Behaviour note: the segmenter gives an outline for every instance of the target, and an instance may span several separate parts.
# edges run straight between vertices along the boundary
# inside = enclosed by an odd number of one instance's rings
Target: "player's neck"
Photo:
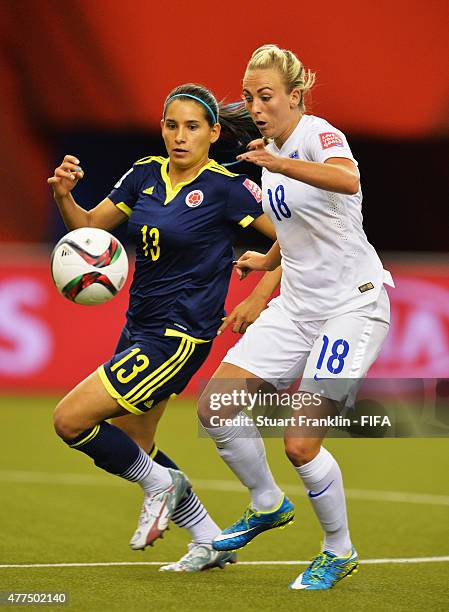
[[[187,167],[180,167],[170,161],[168,170],[168,174],[173,190],[179,183],[191,181],[199,172],[210,160],[207,157],[191,166]]]
[[[299,111],[291,114],[293,115],[290,120],[283,130],[282,133],[274,138],[275,143],[278,149],[281,149],[282,147],[296,128],[303,115],[304,114]]]

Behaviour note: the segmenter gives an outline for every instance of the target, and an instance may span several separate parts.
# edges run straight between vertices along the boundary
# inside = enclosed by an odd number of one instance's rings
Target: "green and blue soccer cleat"
[[[251,541],[254,537],[267,530],[282,527],[292,522],[294,517],[294,507],[291,501],[283,494],[280,504],[275,510],[268,512],[256,511],[249,507],[245,510],[243,517],[225,530],[213,540],[212,545],[215,551],[228,551],[238,549],[243,547]]]
[[[330,589],[338,582],[344,578],[358,572],[358,555],[353,547],[351,551],[347,557],[339,557],[333,553],[326,551],[321,552],[312,562],[309,567],[294,580],[289,586],[290,589],[297,590],[319,590]]]

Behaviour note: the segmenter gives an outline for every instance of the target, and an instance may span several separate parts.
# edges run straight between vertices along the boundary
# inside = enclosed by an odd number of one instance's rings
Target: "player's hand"
[[[250,272],[254,270],[261,271],[266,271],[270,268],[267,267],[267,260],[266,255],[258,252],[252,251],[247,251],[235,262],[235,266],[240,279],[243,280]]]
[[[247,145],[246,149],[249,151],[253,150],[262,149],[266,146],[267,142],[264,138],[260,138],[253,140]]]
[[[70,155],[66,155],[62,163],[55,170],[53,176],[47,179],[47,183],[52,186],[55,197],[63,197],[69,194],[76,185],[79,180],[83,178],[84,174],[79,161],[75,156]]]
[[[260,147],[256,143],[255,147],[248,151],[237,156],[237,159],[241,161],[246,161],[261,167],[264,167],[271,172],[278,173],[282,173],[283,161],[285,160],[281,156],[275,155],[266,150],[264,146]],[[252,141],[248,147],[253,143],[263,142],[261,138],[257,141]]]
[[[226,317],[223,318],[223,322],[216,334],[220,335],[228,326],[232,324],[232,332],[237,333],[244,334],[249,325],[251,325],[259,316],[262,311],[267,308],[267,303],[265,299],[257,295],[250,295],[233,309],[231,313]]]

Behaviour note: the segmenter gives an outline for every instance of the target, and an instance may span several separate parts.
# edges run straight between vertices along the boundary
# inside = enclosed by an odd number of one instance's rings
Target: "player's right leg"
[[[218,417],[231,418],[245,407],[241,405],[229,407],[220,404],[220,396],[235,393],[234,397],[238,397],[247,392],[253,392],[268,382],[278,388],[286,388],[298,376],[309,349],[298,335],[296,326],[289,320],[275,299],[270,305],[248,329],[242,338],[229,352],[202,394],[199,404],[199,418],[207,432],[214,440],[220,455],[251,493],[251,504],[240,520],[225,530],[214,542],[215,550],[230,550],[242,547],[260,532],[289,523],[293,517],[293,506],[276,485],[266,461],[264,444],[255,425],[246,423],[227,425]]]
[[[180,393],[206,358],[210,350],[210,344],[183,334],[173,336],[158,334],[152,334],[143,341],[137,340],[128,343],[107,362],[97,370],[106,391],[121,406],[131,413],[141,416],[155,409],[158,421],[161,409],[157,407],[172,395]],[[171,481],[156,491],[151,488],[154,484],[150,472],[145,482],[143,511],[140,517],[138,527],[130,543],[132,549],[142,549],[162,535],[180,502],[190,488],[190,484],[183,474],[154,460],[141,448],[140,459],[145,466],[149,461],[153,472],[168,475]]]
[[[134,547],[143,548],[162,535],[176,507],[190,486],[188,479],[180,472],[168,469],[157,464],[121,429],[108,423],[106,419],[126,413],[125,409],[118,405],[104,387],[96,371],[88,377],[70,392],[57,406],[54,416],[54,424],[56,432],[70,447],[90,456],[98,467],[132,482],[136,482],[143,488],[145,511],[139,520],[140,530],[133,543]]]
[[[244,512],[243,517],[227,528],[213,540],[213,548],[217,551],[230,551],[243,547],[257,535],[269,529],[285,525],[293,519],[293,505],[278,487],[274,480],[267,462],[264,444],[257,428],[253,423],[246,421],[244,425],[215,425],[217,415],[211,408],[211,398],[224,394],[246,392],[248,381],[252,389],[264,382],[248,371],[228,363],[222,363],[217,370],[204,391],[199,402],[199,416],[202,426],[214,441],[221,457],[239,479],[249,490],[251,497],[251,504]],[[242,410],[244,406],[232,406],[219,413],[220,419],[232,418]]]

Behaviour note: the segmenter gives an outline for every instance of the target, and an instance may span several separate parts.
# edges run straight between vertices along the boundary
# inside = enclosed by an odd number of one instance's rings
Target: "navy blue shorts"
[[[187,335],[182,335],[168,329],[165,336],[150,336],[144,341],[131,342],[125,330],[122,334],[114,355],[111,359],[98,368],[99,375],[107,391],[123,408],[138,415],[147,412],[152,406],[174,394],[179,394],[186,386],[192,377],[204,362],[210,351],[212,343],[195,339]]]

